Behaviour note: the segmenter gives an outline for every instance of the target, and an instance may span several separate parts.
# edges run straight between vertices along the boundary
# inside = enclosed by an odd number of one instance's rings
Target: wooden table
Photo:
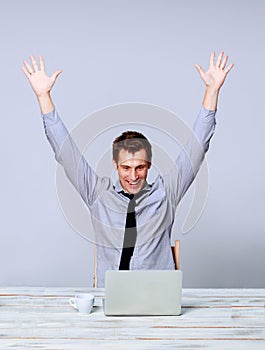
[[[150,349],[154,350],[169,349],[216,349],[220,350],[229,349],[237,350],[242,349],[254,350],[259,349],[265,350],[265,289],[183,289],[182,316],[130,317],[105,317],[102,308],[102,297],[105,291],[101,289],[75,288],[48,288],[26,287],[0,287],[0,349],[50,349],[76,350],[107,349]],[[91,315],[81,315],[69,305],[69,298],[78,291],[86,291],[93,292],[96,296],[96,304]]]

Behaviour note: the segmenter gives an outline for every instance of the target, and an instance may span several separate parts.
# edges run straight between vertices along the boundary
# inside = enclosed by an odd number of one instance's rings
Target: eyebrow
[[[131,166],[129,165],[124,164],[120,164],[121,167],[131,168]],[[146,166],[146,163],[143,163],[138,165],[134,168],[143,167],[141,166]]]

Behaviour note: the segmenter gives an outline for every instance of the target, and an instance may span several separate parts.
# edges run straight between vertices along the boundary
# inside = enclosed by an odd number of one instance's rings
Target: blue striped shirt
[[[209,143],[215,128],[215,111],[209,111],[202,106],[193,128],[195,136],[189,141],[186,151],[181,151],[171,171],[165,176],[158,175],[152,184],[146,183],[139,196],[137,196],[135,211],[137,227],[137,236],[136,245],[130,263],[130,269],[175,269],[171,247],[171,231],[174,221],[177,206],[194,179],[203,161],[205,154],[209,147]],[[98,176],[89,165],[78,149],[55,109],[53,111],[42,116],[46,135],[54,151],[56,160],[62,165],[67,176],[79,193],[91,213],[97,247],[97,269],[98,287],[104,287],[105,270],[118,269],[121,256],[126,218],[129,199],[120,193],[122,189],[119,181],[113,184],[111,178]]]

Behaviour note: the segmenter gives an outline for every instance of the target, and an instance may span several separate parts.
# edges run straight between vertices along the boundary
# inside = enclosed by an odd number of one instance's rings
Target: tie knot
[[[131,200],[134,198],[134,194],[127,193],[123,191],[120,192],[123,194],[123,195]]]

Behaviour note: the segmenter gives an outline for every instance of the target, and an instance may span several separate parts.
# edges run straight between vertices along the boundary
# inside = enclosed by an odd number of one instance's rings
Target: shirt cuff
[[[46,121],[44,122],[48,122],[51,126],[51,124],[55,124],[58,120],[58,117],[56,109],[54,108],[52,111],[46,114],[41,114],[42,119]]]
[[[206,109],[203,105],[201,106],[203,111],[207,114],[214,113],[215,114],[217,110],[218,109],[214,110],[212,110]]]

